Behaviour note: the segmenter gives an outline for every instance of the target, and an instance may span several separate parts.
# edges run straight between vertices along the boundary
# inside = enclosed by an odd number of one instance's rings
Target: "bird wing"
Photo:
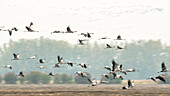
[[[123,77],[122,76],[118,77],[122,80],[123,80]]]
[[[58,58],[58,62],[61,62],[61,60],[60,56],[56,57]]]
[[[117,40],[121,40],[121,36],[119,34],[117,37]]]
[[[23,72],[18,73],[21,75],[23,75]]]
[[[117,74],[116,73],[112,73],[114,78],[115,78]]]
[[[73,63],[71,63],[73,62],[69,63],[71,67],[73,67]]]
[[[122,63],[119,67],[120,70],[122,70],[122,65],[123,67]]]
[[[33,24],[31,21],[29,28],[31,28],[31,27]]]
[[[124,49],[122,47],[118,46],[116,47],[119,49]]]
[[[87,68],[87,66],[88,65],[84,64],[84,68]]]
[[[12,31],[8,31],[10,36],[12,35]]]
[[[89,77],[88,80],[91,84],[92,82],[92,81]]]
[[[67,32],[72,32],[69,26],[67,28]]]
[[[41,63],[43,63],[41,58],[39,61]]]
[[[118,65],[113,59],[112,62],[112,71],[115,71],[115,69],[118,69]]]
[[[119,72],[121,72],[126,75],[127,75],[127,72],[123,70],[121,71]]]
[[[162,71],[167,71],[166,68],[165,63],[163,61],[161,65]]]
[[[109,76],[107,75],[104,76],[108,79],[109,79]]]
[[[17,58],[17,54],[13,53],[14,58]]]
[[[163,76],[159,76],[157,77],[156,78],[156,79],[160,79],[162,81],[166,83],[166,81],[164,77]]]
[[[25,28],[28,30],[26,31],[31,31],[30,27],[25,26]]]
[[[132,85],[131,80],[128,80],[128,87],[131,87]]]
[[[90,38],[92,36],[88,33],[87,32],[87,37]]]
[[[17,31],[19,30],[15,27],[14,27],[11,29]]]
[[[108,44],[106,44],[107,48],[113,48]]]
[[[151,77],[151,81],[152,80],[156,82],[156,79],[153,77]]]

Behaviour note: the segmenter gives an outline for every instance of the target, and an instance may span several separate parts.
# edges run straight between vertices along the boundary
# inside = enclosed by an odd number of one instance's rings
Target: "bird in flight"
[[[159,72],[157,73],[164,72],[168,72],[167,68],[166,67],[164,62],[161,63],[161,69],[163,69]]]
[[[29,26],[25,26],[25,27],[27,30],[27,32],[39,32],[32,29],[33,23],[31,21]]]

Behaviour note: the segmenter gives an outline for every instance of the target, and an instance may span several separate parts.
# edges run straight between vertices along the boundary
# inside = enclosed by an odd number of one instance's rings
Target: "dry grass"
[[[149,96],[170,96],[170,90],[169,92],[170,86],[170,85],[166,85],[162,84],[158,85],[159,84],[143,85],[135,85],[137,86],[131,89],[124,90],[120,89],[125,85],[119,85],[115,84],[111,85],[101,85],[93,87],[88,87],[88,85],[86,84],[82,85],[84,84],[78,85],[80,84],[74,85],[76,84],[71,85],[71,84],[68,85],[64,84],[60,84],[58,85],[55,84],[51,85],[0,85],[0,95],[7,96],[133,96],[131,95],[140,96],[144,96],[142,95]]]

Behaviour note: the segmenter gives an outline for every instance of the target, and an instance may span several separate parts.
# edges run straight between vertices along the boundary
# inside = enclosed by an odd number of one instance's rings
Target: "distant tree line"
[[[16,73],[10,72],[5,74],[4,77],[0,76],[0,81],[1,83],[3,79],[4,80],[6,84],[16,84],[18,80],[19,85],[20,84],[51,84],[49,83],[56,84],[89,84],[89,81],[87,79],[77,75],[74,78],[72,75],[64,74],[66,73],[60,74],[55,74],[54,77],[48,76],[48,74],[42,73],[38,71],[31,71],[31,72],[25,75],[25,77],[20,77],[15,74]],[[121,82],[121,80],[116,80],[119,82],[112,82],[108,84],[110,84],[117,83],[115,84],[120,84]],[[88,72],[87,75],[88,73],[88,78],[91,78],[90,74]]]

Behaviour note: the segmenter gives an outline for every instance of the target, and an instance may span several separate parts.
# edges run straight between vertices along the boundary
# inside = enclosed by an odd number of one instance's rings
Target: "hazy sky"
[[[0,26],[5,26],[5,28],[17,27],[20,30],[17,32],[13,32],[11,38],[7,32],[0,31],[0,47],[3,43],[7,43],[10,39],[14,40],[18,40],[22,38],[30,39],[37,38],[41,36],[47,37],[52,39],[61,40],[65,40],[75,44],[78,38],[84,38],[77,35],[83,32],[89,32],[94,33],[93,37],[89,41],[92,42],[98,39],[98,38],[106,36],[112,38],[116,38],[119,34],[128,41],[135,40],[145,39],[146,40],[151,39],[156,40],[160,39],[164,43],[170,44],[170,26],[169,28],[170,22],[170,5],[169,7],[170,1],[168,0],[0,0],[0,10],[1,14],[0,19]],[[66,31],[66,26],[70,26],[72,30],[79,31],[75,34],[50,34],[52,31],[57,30]],[[34,23],[33,29],[41,31],[38,33],[26,33],[22,31],[26,31],[25,26],[28,26],[30,22]],[[107,40],[106,42],[111,42]]]

